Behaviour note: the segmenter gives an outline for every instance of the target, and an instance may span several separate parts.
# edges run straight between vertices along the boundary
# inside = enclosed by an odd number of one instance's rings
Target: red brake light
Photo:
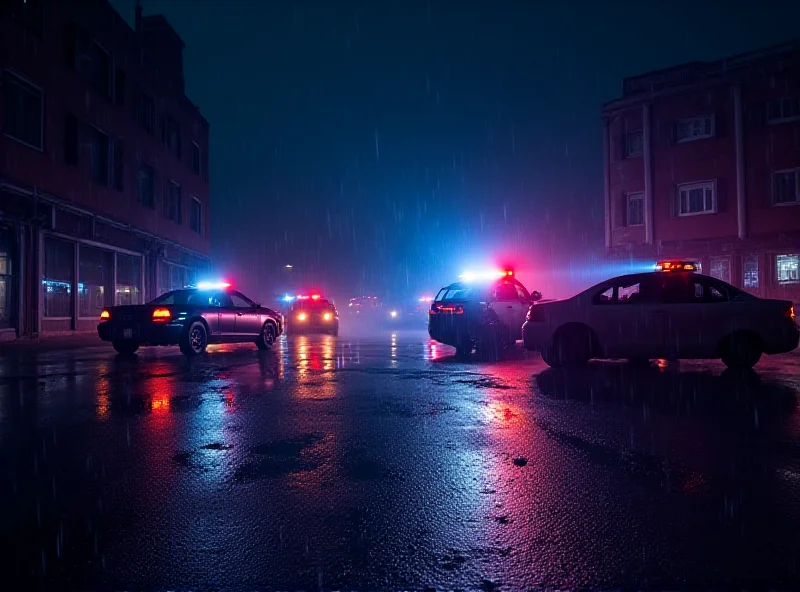
[[[786,311],[785,316],[791,320],[793,322],[795,322],[796,317],[795,315],[794,306],[790,305]]]
[[[166,322],[170,320],[172,315],[169,309],[158,308],[153,311],[152,318],[154,322]]]
[[[100,318],[102,320],[104,320],[110,319],[110,313],[108,310],[105,309],[101,311]]]

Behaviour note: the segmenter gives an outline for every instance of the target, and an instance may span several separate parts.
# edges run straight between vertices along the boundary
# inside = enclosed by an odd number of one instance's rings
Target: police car
[[[792,302],[758,298],[715,278],[699,274],[693,261],[662,261],[657,263],[655,271],[621,276],[602,282],[569,299],[531,305],[523,329],[524,346],[529,350],[538,350],[547,364],[554,367],[585,364],[592,358],[619,358],[644,361],[651,359],[721,359],[727,367],[747,369],[755,365],[763,354],[778,354],[795,350],[800,338]]]
[[[293,298],[287,316],[287,333],[291,335],[321,333],[337,336],[339,329],[339,315],[334,303],[318,294],[300,295]]]
[[[430,337],[436,341],[455,347],[457,355],[466,356],[477,350],[485,352],[513,345],[521,336],[521,330],[528,308],[543,297],[539,292],[530,293],[514,276],[514,271],[509,269],[481,274],[466,273],[460,276],[461,281],[442,288],[434,298],[429,310],[428,329]]]

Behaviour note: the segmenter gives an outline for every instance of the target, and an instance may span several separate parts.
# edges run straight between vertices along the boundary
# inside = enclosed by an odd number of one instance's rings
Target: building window
[[[643,152],[643,130],[638,130],[636,131],[630,132],[625,135],[625,157],[628,158],[641,156]]]
[[[778,284],[792,284],[800,282],[800,277],[798,273],[800,258],[799,254],[783,254],[776,256],[776,274]]]
[[[106,97],[111,97],[111,60],[108,52],[104,49],[92,38],[84,32],[78,32],[76,44],[76,69],[89,83],[97,92]]]
[[[142,271],[141,257],[131,255],[116,253],[116,276],[115,303],[117,306],[126,305],[135,305],[141,303],[141,293]]]
[[[153,135],[155,131],[155,102],[152,97],[144,93],[141,93],[137,107],[137,120],[140,127],[148,133]]]
[[[111,252],[79,244],[79,282],[78,287],[79,309],[79,317],[90,318],[98,318],[106,304],[106,295],[110,294],[113,286],[114,278],[113,260],[114,254]]]
[[[152,166],[142,164],[139,169],[138,176],[138,199],[140,204],[153,210],[155,206],[155,172]]]
[[[40,38],[43,36],[43,0],[7,0],[10,4],[10,11],[12,19]]]
[[[74,260],[75,244],[50,237],[44,237],[44,265],[42,282],[43,286],[43,311],[45,317],[56,318],[69,318],[73,317],[72,302],[72,289],[74,278]]]
[[[124,191],[124,155],[122,143],[118,138],[112,138],[110,149],[112,185],[115,190]]]
[[[743,263],[743,287],[746,288],[754,289],[759,287],[759,274],[758,255],[751,255],[744,258]]]
[[[181,289],[188,285],[188,276],[187,269],[181,266],[165,263],[161,263],[161,292],[164,293],[174,290]]]
[[[640,226],[644,224],[644,193],[638,192],[640,193],[632,193],[627,195],[627,226]]]
[[[181,186],[172,180],[168,185],[168,190],[166,208],[167,217],[180,225],[182,221]]]
[[[685,216],[708,213],[714,213],[716,209],[714,186],[714,182],[705,182],[701,183],[697,183],[681,185],[678,188],[678,215]]]
[[[126,86],[126,76],[124,70],[118,68],[115,70],[114,83],[114,103],[119,106],[123,106],[125,104]]]
[[[176,158],[181,159],[181,129],[179,124],[169,116],[165,117],[162,132],[162,143]]]
[[[64,160],[67,165],[78,166],[79,148],[79,131],[77,118],[71,113],[66,113],[64,120]]]
[[[32,84],[6,70],[3,76],[3,91],[4,113],[3,130],[6,135],[31,147],[41,150],[43,149],[43,91]]]
[[[105,133],[93,127],[90,130],[91,153],[92,157],[91,166],[92,176],[95,181],[104,186],[108,186],[109,176],[109,147],[110,149],[109,136]]]
[[[680,120],[676,122],[676,139],[679,143],[714,137],[715,128],[715,121],[713,116],[704,116],[702,117],[697,117]]]
[[[195,174],[199,175],[201,172],[201,151],[199,145],[196,143],[192,142],[191,165],[192,170]]]
[[[12,265],[13,258],[12,251],[14,241],[12,231],[8,228],[0,227],[0,329],[7,329],[15,326],[16,317],[14,304],[15,302],[14,293],[15,284]]]
[[[780,100],[772,101],[767,104],[767,121],[770,123],[780,123],[800,119],[800,99],[796,98],[786,98]]]
[[[731,277],[731,264],[730,257],[712,257],[710,263],[710,274],[711,276],[727,283],[730,283]]]
[[[780,205],[789,204],[791,205],[798,204],[800,193],[800,179],[799,168],[794,170],[780,171],[773,174],[773,205]]]
[[[190,226],[193,231],[199,234],[202,234],[202,204],[196,197],[192,197],[190,215]]]

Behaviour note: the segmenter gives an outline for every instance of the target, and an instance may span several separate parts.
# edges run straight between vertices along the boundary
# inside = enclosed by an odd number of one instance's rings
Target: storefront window
[[[180,266],[167,263],[161,263],[161,272],[160,285],[162,293],[165,293],[172,290],[181,289],[187,286],[187,268]]]
[[[10,230],[0,228],[0,329],[5,329],[14,326],[13,295],[14,284],[12,274],[11,254],[12,236]]]
[[[79,249],[79,282],[78,286],[79,302],[79,317],[98,317],[106,305],[105,296],[110,293],[113,283],[113,252],[81,245]]]
[[[52,318],[65,317],[72,317],[72,287],[74,279],[74,254],[75,244],[50,237],[46,237],[44,241],[44,255],[43,292],[44,316]]]
[[[117,266],[116,273],[116,286],[115,305],[130,305],[141,304],[141,288],[142,276],[141,257],[121,254],[116,254],[116,261]]]

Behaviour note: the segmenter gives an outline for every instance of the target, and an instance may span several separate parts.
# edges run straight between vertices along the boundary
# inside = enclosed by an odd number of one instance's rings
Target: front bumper
[[[104,341],[129,341],[147,345],[178,345],[184,326],[174,323],[162,324],[150,323],[146,324],[136,323],[122,325],[111,321],[105,321],[98,324],[97,328],[99,338]]]
[[[787,353],[795,350],[800,344],[800,328],[794,325],[786,328],[777,339],[771,340],[765,344],[764,351],[768,354],[776,354]]]

